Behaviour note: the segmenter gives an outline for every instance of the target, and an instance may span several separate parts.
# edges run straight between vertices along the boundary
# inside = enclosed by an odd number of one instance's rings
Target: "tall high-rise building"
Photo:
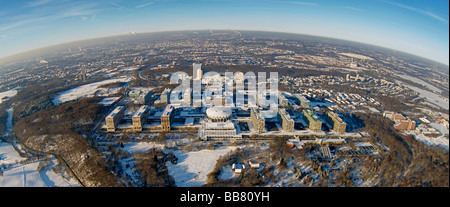
[[[122,119],[124,115],[125,108],[122,106],[117,106],[112,112],[106,116],[105,121],[108,133],[109,132],[115,132],[116,126]]]
[[[301,107],[304,108],[309,108],[310,106],[310,101],[303,96],[299,94],[296,94],[295,96],[300,102]]]
[[[148,116],[148,106],[144,105],[143,105],[133,114],[132,119],[132,124],[135,131],[142,131],[142,129],[143,123],[144,125],[146,121]]]
[[[308,125],[309,129],[310,129],[314,131],[321,131],[322,121],[320,121],[316,115],[315,116],[314,112],[308,109],[304,109],[303,112],[304,118],[305,116],[305,121],[309,126]]]
[[[328,122],[332,125],[333,125],[333,130],[338,133],[342,133],[341,134],[345,133],[346,129],[346,123],[337,115],[339,114],[329,111],[327,114],[327,118],[326,118]]]
[[[283,130],[287,132],[293,132],[294,130],[294,121],[286,111],[285,109],[281,108],[279,109],[278,110],[278,119],[279,121],[282,125]]]
[[[283,107],[285,107],[289,105],[289,102],[287,98],[280,92],[278,92],[278,104]]]
[[[251,109],[250,107],[251,113],[251,122],[253,126],[254,130],[255,128],[256,133],[261,133],[266,132],[265,127],[265,121],[264,117],[261,116],[260,112],[257,108],[253,107]]]
[[[173,120],[174,113],[173,112],[173,106],[171,105],[167,105],[163,112],[161,116],[161,121],[162,131],[165,132],[169,132],[171,128],[171,124]]]
[[[193,75],[195,76],[194,79],[201,80],[203,77],[203,72],[201,68],[201,65],[203,64],[193,63],[193,69],[194,73]]]

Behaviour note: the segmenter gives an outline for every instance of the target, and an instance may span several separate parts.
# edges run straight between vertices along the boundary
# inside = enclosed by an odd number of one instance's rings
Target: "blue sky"
[[[136,32],[144,32],[201,29],[236,29],[274,31],[317,35],[355,41],[377,45],[402,51],[428,58],[449,65],[449,0],[300,0],[227,0],[108,0],[0,0],[0,57],[4,57],[28,50],[76,40]]]

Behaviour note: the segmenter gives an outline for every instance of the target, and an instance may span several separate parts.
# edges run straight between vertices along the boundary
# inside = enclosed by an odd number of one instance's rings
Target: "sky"
[[[449,65],[449,0],[277,0],[128,0],[0,0],[0,58],[5,57],[29,50],[72,41],[121,34],[166,31],[208,29],[256,30],[284,32],[315,35],[367,43],[410,53]]]

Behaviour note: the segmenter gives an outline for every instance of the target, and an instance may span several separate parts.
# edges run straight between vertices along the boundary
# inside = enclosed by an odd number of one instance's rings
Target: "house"
[[[234,172],[234,173],[238,174],[242,173],[242,171],[246,169],[245,165],[244,164],[240,164],[240,163],[238,164],[234,164],[232,165],[232,169]]]
[[[256,169],[260,168],[260,163],[256,163],[256,162],[250,160],[249,162],[249,166],[252,168]]]

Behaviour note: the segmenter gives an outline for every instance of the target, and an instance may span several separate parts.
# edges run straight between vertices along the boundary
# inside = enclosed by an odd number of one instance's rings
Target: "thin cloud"
[[[385,3],[399,7],[405,9],[418,13],[428,16],[437,20],[445,23],[449,23],[449,21],[448,20],[437,15],[431,12],[423,10],[413,7],[398,3],[394,2],[384,1]]]
[[[110,2],[110,4],[115,6],[121,9],[124,9],[125,7],[120,5],[116,3]]]
[[[138,5],[134,8],[141,8],[149,6],[154,4],[156,2],[147,2],[149,3],[140,4],[142,5]]]
[[[311,2],[297,1],[289,1],[285,3],[297,4],[298,5],[313,6],[319,6],[319,4]]]
[[[92,17],[92,21],[94,19],[97,12],[101,11],[101,9],[95,9],[96,4],[86,4],[82,5],[71,5],[70,7],[54,7],[53,9],[59,11],[56,13],[48,14],[36,11],[31,12],[25,15],[20,15],[8,17],[8,23],[4,24],[0,24],[0,32],[3,32],[15,29],[23,29],[31,25],[39,25],[65,18],[70,18],[79,17],[83,20],[88,20],[88,17]],[[59,8],[59,10],[55,9]]]
[[[54,1],[52,0],[38,0],[36,1],[28,2],[26,5],[29,7],[35,7],[51,3],[52,2]]]

